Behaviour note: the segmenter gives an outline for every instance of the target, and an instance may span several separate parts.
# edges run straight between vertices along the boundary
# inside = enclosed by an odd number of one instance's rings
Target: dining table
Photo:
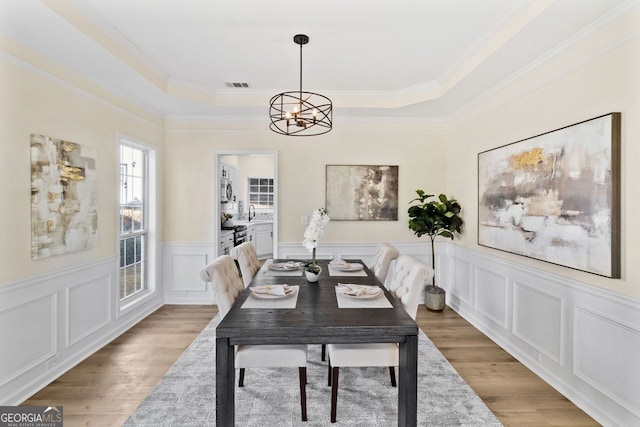
[[[317,261],[322,269],[318,282],[310,283],[305,278],[301,267],[278,271],[268,265],[283,265],[291,260],[268,260],[243,292],[239,294],[233,306],[216,328],[216,426],[235,426],[235,383],[234,346],[241,345],[373,343],[399,343],[398,392],[398,426],[417,426],[417,382],[418,326],[405,310],[402,305],[377,279],[360,259],[346,259],[349,266],[363,265],[356,270],[336,268],[330,265],[328,260]],[[384,292],[383,296],[376,299],[359,300],[346,298],[335,290],[337,285],[344,284],[379,286]],[[283,285],[294,286],[297,292],[293,297],[280,299],[256,299],[250,288],[256,286]],[[327,412],[331,402],[327,401]]]

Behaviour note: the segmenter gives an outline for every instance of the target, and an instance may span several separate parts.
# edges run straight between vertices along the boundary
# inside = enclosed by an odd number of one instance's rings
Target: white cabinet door
[[[265,258],[273,256],[273,223],[266,223],[262,224],[255,224],[255,245],[257,254],[259,258]]]
[[[247,228],[247,241],[251,243],[255,246],[256,246],[256,232],[255,225],[248,225]]]
[[[231,249],[234,245],[233,236],[233,232],[226,232],[221,235],[219,241],[218,256],[229,254]]]

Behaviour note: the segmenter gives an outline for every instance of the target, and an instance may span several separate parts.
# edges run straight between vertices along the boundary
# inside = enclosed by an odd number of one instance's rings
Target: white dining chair
[[[260,261],[258,259],[255,247],[251,242],[245,242],[233,248],[230,253],[233,259],[237,261],[241,276],[244,283],[244,288],[248,287],[250,283],[261,267]]]
[[[307,421],[306,388],[307,379],[306,375],[307,355],[307,345],[240,345],[235,347],[235,365],[239,370],[239,376],[238,387],[244,387],[245,368],[297,367],[299,372],[301,415],[303,421]],[[239,294],[245,289],[232,256],[222,255],[204,268],[201,272],[201,278],[212,283],[220,317],[224,318],[231,308]]]
[[[395,260],[399,255],[399,251],[394,247],[386,243],[380,243],[378,246],[373,259],[369,267],[379,281],[380,281],[384,286],[391,262]],[[326,356],[326,345],[322,343],[321,350],[321,360],[325,362]]]
[[[394,367],[399,365],[399,352],[397,343],[376,343],[372,344],[327,344],[328,362],[328,384],[332,387],[331,396],[331,422],[336,423],[338,381],[340,367],[367,367],[372,366],[389,367],[391,386],[396,387],[395,371]],[[399,300],[407,312],[415,321],[422,291],[426,281],[433,277],[434,270],[411,256],[403,255],[396,259],[393,271],[387,281],[387,286],[393,297]]]
[[[370,268],[374,274],[383,285],[384,285],[391,262],[398,258],[399,252],[396,248],[386,243],[380,243],[378,246],[372,262]]]

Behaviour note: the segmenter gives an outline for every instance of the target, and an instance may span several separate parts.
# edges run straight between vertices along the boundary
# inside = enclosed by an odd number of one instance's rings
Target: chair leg
[[[299,367],[299,371],[300,393],[301,405],[302,421],[307,421],[307,414],[306,393],[306,388],[307,380],[306,371],[306,367]]]
[[[331,376],[332,374],[332,368],[330,360],[327,365],[328,367],[328,386],[331,386],[332,384]]]
[[[326,359],[326,344],[322,344],[321,347],[321,361],[325,361]]]
[[[339,371],[339,367],[332,367],[332,383],[331,406],[331,423],[336,423],[337,401],[338,383]]]
[[[395,372],[395,371],[394,367],[389,367],[389,370],[391,382],[392,387],[397,387]]]
[[[244,383],[244,380],[245,368],[240,368],[239,371],[239,376],[238,387],[243,387]]]

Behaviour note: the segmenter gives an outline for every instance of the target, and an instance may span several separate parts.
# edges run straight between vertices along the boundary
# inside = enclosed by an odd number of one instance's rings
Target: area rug
[[[217,315],[176,362],[152,392],[139,406],[123,425],[131,427],[148,426],[171,426],[190,427],[215,426],[215,328],[219,321]],[[297,368],[265,369],[247,369],[244,388],[236,388],[236,426],[330,426],[330,388],[327,384],[327,364],[320,360],[320,345],[310,345],[307,370],[308,374],[307,396],[308,422],[302,422],[300,416],[298,375]],[[496,417],[459,375],[424,333],[420,331],[418,344],[418,426],[502,426]],[[342,368],[340,372],[336,426],[387,427],[397,425],[397,389],[391,387],[387,368]]]

